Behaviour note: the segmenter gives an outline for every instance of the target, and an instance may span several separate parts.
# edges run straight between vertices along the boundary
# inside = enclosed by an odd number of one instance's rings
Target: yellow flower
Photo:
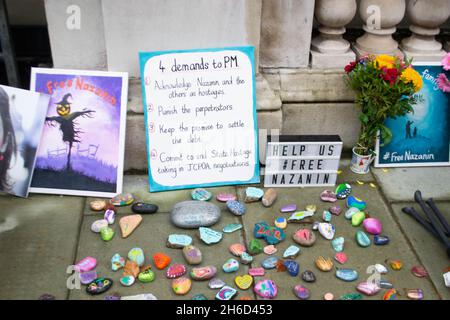
[[[374,63],[375,65],[378,69],[387,68],[394,68],[395,66],[396,61],[396,57],[391,56],[382,54],[377,56]]]
[[[404,70],[401,75],[401,79],[404,83],[408,83],[412,82],[414,86],[416,92],[420,91],[423,85],[423,80],[419,73],[411,67]]]

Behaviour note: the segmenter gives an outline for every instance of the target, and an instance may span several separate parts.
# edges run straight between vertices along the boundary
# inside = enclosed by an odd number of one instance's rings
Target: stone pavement
[[[147,177],[142,175],[126,175],[124,191],[131,192],[142,200],[158,204],[161,210],[156,214],[145,216],[141,225],[128,239],[121,239],[117,221],[113,227],[117,233],[113,240],[106,243],[90,230],[90,224],[101,216],[89,209],[89,198],[63,196],[31,195],[27,200],[4,196],[0,198],[0,299],[36,299],[43,293],[53,294],[59,299],[102,299],[103,296],[90,297],[83,290],[70,290],[66,289],[67,267],[86,256],[92,256],[98,259],[97,271],[100,275],[110,277],[116,282],[109,292],[130,295],[141,293],[152,293],[160,299],[189,299],[195,294],[202,293],[212,300],[217,292],[207,287],[207,282],[194,282],[191,291],[185,296],[176,296],[172,291],[169,280],[165,278],[164,271],[155,270],[157,280],[148,284],[137,283],[127,289],[119,284],[120,272],[115,273],[110,270],[110,259],[115,252],[125,256],[133,246],[143,247],[148,262],[153,254],[159,251],[167,253],[174,262],[185,263],[180,250],[166,248],[166,239],[170,233],[181,233],[190,235],[203,254],[203,265],[215,265],[218,269],[218,277],[235,288],[234,276],[245,274],[249,267],[242,265],[236,273],[224,274],[220,267],[231,256],[227,247],[234,243],[247,244],[253,237],[253,224],[260,221],[266,221],[272,224],[276,216],[281,216],[278,210],[281,205],[294,202],[302,209],[308,204],[317,204],[316,219],[320,220],[320,214],[330,206],[320,201],[319,195],[323,188],[294,188],[278,189],[278,199],[271,208],[264,208],[261,203],[247,204],[247,214],[241,217],[235,217],[225,209],[225,204],[212,200],[222,208],[222,219],[211,228],[219,231],[228,223],[237,222],[243,224],[244,228],[232,234],[226,234],[219,244],[207,246],[198,239],[198,231],[177,229],[169,222],[169,212],[175,203],[190,198],[190,191],[186,190],[151,194],[147,192]],[[401,212],[403,205],[419,207],[412,202],[415,189],[422,189],[424,197],[434,197],[439,200],[438,205],[450,221],[450,190],[448,186],[449,168],[371,170],[374,175],[358,176],[349,172],[348,161],[343,160],[338,182],[349,182],[354,188],[353,194],[369,202],[367,212],[383,222],[383,234],[390,236],[390,245],[359,248],[354,239],[356,229],[342,216],[333,216],[332,222],[336,227],[336,236],[345,236],[345,250],[350,260],[343,266],[356,269],[361,277],[358,281],[366,280],[371,274],[366,274],[366,267],[376,263],[384,263],[388,259],[400,259],[405,266],[399,271],[390,270],[384,277],[392,282],[402,294],[406,289],[419,288],[424,290],[425,299],[450,299],[450,289],[445,287],[442,276],[444,270],[450,263],[441,244],[427,233],[413,220]],[[271,270],[265,276],[274,280],[279,288],[279,299],[296,299],[292,292],[293,285],[302,284],[311,290],[311,299],[322,299],[324,293],[331,292],[336,296],[354,292],[357,282],[346,283],[334,277],[334,272],[323,273],[314,266],[314,259],[321,255],[332,258],[334,254],[330,242],[318,235],[316,243],[312,248],[301,248],[301,254],[295,259],[300,265],[300,272],[309,269],[317,275],[317,281],[313,284],[305,284],[299,277],[293,278],[287,274]],[[281,257],[284,250],[293,243],[291,234],[301,226],[291,223],[286,230],[287,239],[278,245],[277,256]],[[411,274],[410,270],[413,265],[424,265],[431,274],[430,278],[420,279]],[[246,186],[210,188],[214,194],[220,191],[235,192],[241,200]],[[251,290],[239,291],[238,297],[247,296],[256,298]],[[255,256],[252,266],[258,266],[265,254]],[[119,208],[119,217],[131,212],[129,207]],[[382,292],[373,297],[363,299],[381,299]],[[407,299],[404,294],[398,299]]]

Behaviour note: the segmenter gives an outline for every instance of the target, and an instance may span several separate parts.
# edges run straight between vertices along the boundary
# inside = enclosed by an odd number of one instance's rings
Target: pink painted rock
[[[270,255],[271,255],[277,252],[277,248],[273,245],[269,245],[265,247],[264,246],[263,250],[265,254]]]
[[[93,270],[96,266],[97,265],[97,261],[95,258],[91,257],[86,257],[78,262],[75,266],[75,270],[79,271],[81,273]]]
[[[337,254],[336,252],[334,259],[341,264],[345,264],[346,263],[348,259],[346,254],[343,252],[338,252]]]
[[[239,243],[234,243],[236,244],[232,244],[229,248],[230,253],[231,253],[235,256],[240,257],[242,253],[246,251],[246,250],[245,246]]]
[[[363,222],[364,229],[369,233],[373,235],[377,235],[381,234],[382,230],[382,225],[380,221],[378,219],[374,218],[366,218]]]
[[[258,268],[251,268],[248,270],[248,274],[255,277],[256,276],[264,276],[265,274],[265,269],[261,267],[256,267]]]
[[[310,230],[308,229],[298,229],[293,235],[293,239],[294,241],[302,246],[308,247],[312,246],[315,242],[316,241],[316,237],[314,233]]]
[[[329,212],[334,215],[339,216],[341,214],[342,210],[340,206],[338,205],[334,205],[329,208]]]
[[[372,296],[376,294],[380,291],[380,287],[374,283],[366,281],[364,282],[362,282],[357,285],[356,289],[363,294],[368,296]]]
[[[216,199],[221,202],[234,201],[238,200],[237,199],[236,195],[229,193],[219,193],[218,195],[217,193]]]
[[[166,273],[166,277],[170,279],[172,279],[180,277],[186,274],[186,266],[182,264],[173,264],[167,269]]]
[[[260,281],[255,284],[254,288],[253,288],[255,293],[260,297],[266,299],[273,299],[277,296],[278,290],[278,289],[274,281],[269,279],[265,279]]]
[[[214,266],[207,266],[203,267],[193,268],[191,272],[190,273],[191,278],[194,280],[200,281],[204,280],[208,280],[212,278],[216,275],[217,271],[216,267]]]

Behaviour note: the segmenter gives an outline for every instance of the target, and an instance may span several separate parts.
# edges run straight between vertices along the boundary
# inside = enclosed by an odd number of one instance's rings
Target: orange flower
[[[410,67],[404,70],[403,71],[400,78],[404,83],[408,83],[412,82],[414,86],[416,92],[420,91],[423,86],[423,80],[419,73],[411,67]]]
[[[390,69],[395,67],[396,59],[397,61],[396,57],[391,56],[382,54],[377,56],[374,61],[375,66],[379,69],[387,68]]]

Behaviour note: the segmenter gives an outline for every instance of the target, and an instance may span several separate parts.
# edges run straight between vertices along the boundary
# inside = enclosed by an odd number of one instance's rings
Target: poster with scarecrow
[[[72,70],[32,68],[31,90],[42,93],[50,94],[51,98],[40,145],[37,154],[36,165],[31,185],[30,192],[86,196],[110,197],[122,191],[123,166],[128,75],[124,73]]]

